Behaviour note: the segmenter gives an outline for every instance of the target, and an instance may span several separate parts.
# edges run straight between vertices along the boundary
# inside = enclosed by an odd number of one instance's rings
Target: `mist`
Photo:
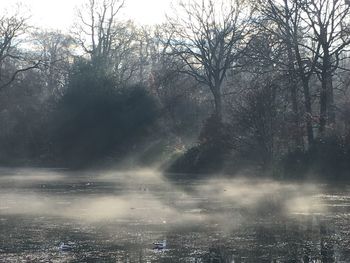
[[[202,263],[297,262],[310,263],[348,262],[350,258],[349,242],[350,107],[349,84],[350,6],[347,0],[263,0],[259,1],[221,0],[155,1],[113,0],[65,1],[29,1],[17,4],[6,0],[1,4],[0,31],[0,262],[185,262]]]
[[[326,212],[326,209],[315,196],[320,196],[322,192],[315,184],[282,183],[269,180],[234,178],[236,179],[210,179],[186,183],[175,183],[165,178],[160,171],[148,170],[142,170],[122,172],[107,172],[92,176],[88,175],[73,176],[64,172],[38,171],[33,170],[28,172],[24,171],[25,175],[2,176],[0,180],[2,185],[1,200],[1,211],[6,214],[50,215],[91,222],[97,222],[134,219],[157,223],[182,223],[189,221],[196,223],[223,217],[219,211],[226,207],[230,207],[233,218],[227,218],[228,221],[235,220],[234,211],[236,210],[238,220],[242,215],[242,210],[265,215],[271,213],[278,213],[288,216],[297,213],[319,213]],[[50,191],[52,184],[56,190],[63,186],[62,191],[51,195]],[[211,219],[207,211],[218,210]],[[12,193],[12,187],[19,189],[19,193]],[[79,191],[88,192],[81,195]],[[72,189],[66,187],[67,182]],[[268,206],[264,207],[267,202]]]
[[[20,222],[15,231],[9,229],[2,233],[1,239],[5,240],[5,235],[10,232],[13,239],[2,242],[5,253],[2,258],[11,262],[11,247],[16,246],[22,252],[16,256],[19,260],[25,254],[34,261],[44,257],[40,254],[44,243],[50,259],[58,262],[91,259],[104,255],[109,261],[119,255],[122,262],[129,260],[158,261],[164,257],[168,259],[189,257],[193,260],[209,260],[208,248],[221,251],[223,260],[231,258],[238,260],[247,255],[252,259],[258,260],[267,248],[256,250],[251,246],[255,242],[269,242],[265,235],[276,235],[271,242],[283,242],[275,240],[283,231],[287,238],[292,238],[292,231],[307,231],[305,238],[318,243],[324,227],[338,233],[340,226],[344,227],[346,220],[336,226],[328,225],[328,217],[339,216],[343,217],[349,201],[326,185],[315,183],[290,183],[267,179],[237,177],[229,179],[218,175],[215,179],[179,181],[169,180],[160,170],[144,169],[121,171],[76,171],[41,169],[31,169],[11,169],[0,178],[0,196],[1,200],[0,213],[0,221],[2,226],[10,225],[11,221]],[[33,247],[28,247],[27,241],[16,239],[32,228],[38,228],[47,233],[45,237],[31,233],[31,237],[38,243]],[[75,249],[74,253],[61,254],[56,247],[60,241],[73,242]],[[160,254],[152,249],[152,242],[164,239],[168,241],[168,249]],[[194,254],[182,247],[184,237],[189,246],[197,246]],[[224,244],[232,244],[236,246],[241,243],[240,248],[233,251]],[[307,254],[316,258],[319,251],[315,243],[314,251]],[[344,256],[346,252],[345,248],[338,247],[337,253]],[[297,252],[289,257],[302,258],[305,254]],[[87,255],[83,253],[89,247],[94,250]],[[272,253],[271,258],[281,258],[278,254]],[[110,246],[117,246],[107,253]]]

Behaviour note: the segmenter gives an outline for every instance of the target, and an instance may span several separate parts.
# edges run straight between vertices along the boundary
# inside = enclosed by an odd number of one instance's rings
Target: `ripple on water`
[[[40,171],[39,176],[35,176],[35,170],[29,170],[30,177],[23,178],[25,171],[14,179],[9,176],[0,178],[0,258],[0,262],[128,262],[138,262],[140,258],[145,262],[169,262],[174,259],[185,262],[210,262],[210,260],[229,260],[255,262],[266,260],[301,260],[306,254],[311,258],[332,257],[335,262],[350,258],[350,194],[314,185],[285,184],[280,182],[242,179],[201,181],[194,183],[173,183],[168,181],[158,173],[152,174],[148,171],[143,183],[141,171],[136,174],[134,179],[131,171],[127,173],[128,180],[123,180],[123,173],[98,176],[74,177],[63,171],[54,171],[50,179],[50,171]],[[57,248],[60,242],[75,242],[73,252],[60,253]],[[154,251],[151,246],[155,241],[167,239],[169,249],[162,251]]]

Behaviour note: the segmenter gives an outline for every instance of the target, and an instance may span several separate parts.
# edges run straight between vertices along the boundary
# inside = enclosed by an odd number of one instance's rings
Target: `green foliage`
[[[191,148],[181,156],[169,167],[168,172],[174,173],[208,174],[219,172],[223,167],[231,150],[230,138],[227,126],[219,120],[214,115],[209,118],[206,121],[199,137],[199,144]]]
[[[155,121],[158,114],[158,109],[156,103],[143,87],[137,87],[118,88],[110,77],[102,74],[97,71],[88,63],[79,63],[73,70],[70,77],[68,88],[57,108],[55,117],[53,121],[52,139],[56,153],[60,160],[68,165],[79,166],[83,166],[92,162],[111,155],[116,155],[120,157],[127,154],[139,137],[147,134],[148,130]]]
[[[50,100],[45,100],[45,90],[41,85],[40,73],[36,71],[29,75],[24,75],[23,80],[1,92],[0,101],[0,161],[2,165],[20,165],[39,164],[47,153],[47,121],[50,115],[53,104]],[[27,160],[36,160],[31,163]]]
[[[333,180],[340,179],[349,179],[348,174],[350,170],[350,148],[346,137],[343,137],[335,135],[316,139],[313,145],[306,151],[294,151],[289,153],[283,157],[281,162],[283,169],[283,173],[289,178],[303,178],[310,175],[316,175],[324,178],[328,178]]]

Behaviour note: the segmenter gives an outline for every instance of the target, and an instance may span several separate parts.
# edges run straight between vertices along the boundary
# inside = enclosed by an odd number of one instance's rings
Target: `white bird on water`
[[[69,251],[73,249],[74,248],[70,245],[66,244],[62,242],[59,247],[59,250],[62,251]]]
[[[159,249],[157,250],[165,249],[167,244],[166,241],[166,240],[161,241],[163,242],[157,242],[153,243],[154,247],[154,249]]]

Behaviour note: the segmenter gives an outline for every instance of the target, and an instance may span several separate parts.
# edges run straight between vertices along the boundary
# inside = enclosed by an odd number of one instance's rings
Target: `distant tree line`
[[[349,87],[350,3],[345,0],[221,0],[179,1],[168,16],[167,23],[155,26],[139,26],[131,21],[121,21],[119,13],[128,2],[118,0],[89,0],[77,10],[76,22],[69,35],[56,31],[50,32],[30,26],[30,21],[17,10],[0,18],[0,162],[5,165],[54,165],[80,167],[107,162],[111,164],[133,159],[133,164],[157,164],[175,174],[237,173],[243,170],[285,176],[327,175],[333,178],[346,176],[350,170],[350,108]]]

